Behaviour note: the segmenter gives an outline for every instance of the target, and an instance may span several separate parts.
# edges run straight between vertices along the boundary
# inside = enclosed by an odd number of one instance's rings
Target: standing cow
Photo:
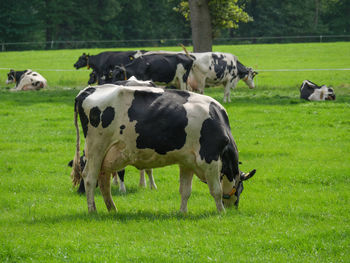
[[[39,90],[47,86],[47,82],[45,78],[41,75],[40,74],[29,69],[22,71],[16,71],[12,69],[11,69],[9,73],[7,75],[7,79],[6,84],[15,83],[16,83],[15,87],[10,91],[19,91],[24,90],[22,91],[31,90]]]
[[[112,74],[112,81],[123,80],[129,79],[131,76],[135,76],[138,80],[150,80],[158,84],[173,84],[178,88],[182,90],[187,90],[187,82],[188,76],[192,67],[193,59],[183,54],[151,54],[139,57],[135,59],[130,63],[123,67],[116,67]]]
[[[254,88],[255,86],[253,79],[258,73],[251,68],[245,66],[238,61],[237,57],[229,53],[209,52],[203,53],[189,53],[196,58],[195,59],[191,73],[188,82],[192,89],[197,91],[203,95],[205,86],[218,85],[224,85],[224,95],[223,102],[230,102],[230,89],[234,89],[241,78],[250,88]]]
[[[308,80],[304,80],[300,88],[300,98],[303,99],[311,101],[335,100],[336,98],[333,88],[328,87],[325,85],[319,86],[312,82]]]
[[[243,189],[243,181],[248,179],[254,174],[255,170],[247,174],[242,173],[239,168],[238,153],[236,145],[232,136],[226,111],[219,103],[210,97],[186,91],[174,90],[164,90],[159,88],[118,86],[106,84],[102,86],[86,88],[79,93],[75,100],[75,122],[77,141],[72,174],[74,184],[78,183],[83,176],[87,196],[88,212],[96,211],[94,192],[97,180],[108,211],[117,210],[111,196],[110,181],[110,173],[119,170],[128,165],[132,165],[139,169],[147,169],[175,164],[180,166],[180,177],[181,211],[186,213],[188,199],[191,193],[193,173],[197,175],[201,180],[207,183],[211,194],[215,198],[216,207],[219,212],[224,210],[223,200],[228,207],[234,204],[238,207],[240,195]],[[85,139],[86,165],[82,173],[80,167],[80,142],[77,118],[78,113]]]
[[[77,69],[84,67],[91,68],[93,69],[93,76],[90,75],[89,84],[92,84],[96,82],[91,83],[92,80],[96,81],[100,84],[111,83],[110,73],[114,68],[115,66],[119,65],[119,66],[128,64],[134,59],[140,56],[147,51],[139,50],[137,51],[110,51],[102,52],[96,55],[91,55],[83,53],[78,59],[78,61],[73,65]]]

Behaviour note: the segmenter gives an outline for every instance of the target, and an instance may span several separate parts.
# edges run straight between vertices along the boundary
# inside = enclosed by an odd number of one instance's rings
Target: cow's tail
[[[188,57],[193,60],[195,59],[189,54],[189,53],[184,45],[180,43],[180,45],[184,51],[187,57]]]
[[[76,150],[73,162],[72,170],[71,175],[73,186],[75,186],[79,184],[81,180],[82,176],[82,174],[80,162],[80,136],[78,124],[78,116],[77,118],[78,112],[77,103],[75,103],[74,112],[74,122],[76,130]]]

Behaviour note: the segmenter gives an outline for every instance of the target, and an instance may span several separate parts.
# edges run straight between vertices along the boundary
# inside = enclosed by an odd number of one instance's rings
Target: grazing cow
[[[127,79],[133,76],[140,80],[150,80],[159,84],[173,84],[182,90],[187,90],[187,79],[193,63],[193,59],[183,54],[149,54],[151,55],[142,56],[135,59],[130,63],[123,67],[116,66],[112,74],[112,81],[123,80]]]
[[[140,175],[139,186],[144,187],[146,187],[145,170],[147,174],[149,179],[150,188],[153,189],[157,189],[157,187],[154,180],[153,174],[153,170],[151,169],[148,169],[144,170],[140,170]],[[126,193],[126,189],[124,181],[125,171],[125,169],[123,169],[115,173],[114,171],[112,174],[113,182],[115,185],[119,185],[119,191],[123,193]],[[80,182],[77,192],[81,194],[85,193],[84,179],[83,181],[83,178]],[[80,157],[80,162],[81,170],[83,170],[85,166],[86,162],[85,153]],[[71,160],[68,164],[68,166],[72,167],[73,165],[73,160]],[[118,179],[118,177],[120,182],[119,184]]]
[[[97,181],[104,199],[108,211],[115,211],[116,208],[111,196],[110,181],[110,173],[130,165],[134,166],[139,169],[149,169],[174,164],[178,164],[180,168],[180,184],[181,204],[180,211],[186,212],[188,199],[191,193],[193,173],[197,175],[201,180],[207,183],[211,194],[215,199],[217,211],[224,211],[224,206],[230,206],[234,204],[238,208],[239,197],[243,189],[243,181],[248,179],[254,174],[255,170],[247,174],[242,173],[239,168],[238,151],[232,135],[227,114],[224,108],[216,101],[210,97],[186,91],[176,90],[166,90],[159,88],[118,86],[107,84],[101,86],[85,88],[76,96],[74,115],[77,140],[72,172],[73,184],[77,184],[83,176],[84,179],[89,213],[95,211],[94,191]],[[80,143],[78,121],[78,113],[85,139],[86,165],[82,172],[80,165]]]
[[[15,83],[16,83],[16,86],[10,91],[31,90],[39,90],[47,86],[47,82],[45,78],[41,75],[40,74],[29,69],[28,70],[20,71],[14,71],[12,68],[8,74],[7,73],[8,78],[7,79],[6,84]]]
[[[335,100],[336,98],[333,88],[328,87],[325,85],[319,86],[312,82],[308,80],[304,80],[300,88],[300,98],[303,99],[311,101]]]
[[[189,53],[196,58],[194,62],[188,82],[192,89],[197,91],[203,95],[205,86],[218,85],[224,85],[224,95],[223,102],[230,102],[230,88],[234,89],[241,78],[251,89],[255,87],[253,78],[258,73],[251,68],[246,67],[238,61],[237,57],[228,53],[208,52],[203,53]]]
[[[78,61],[73,65],[77,69],[87,66],[88,70],[91,67],[93,71],[96,76],[94,80],[101,84],[109,83],[112,81],[109,77],[110,71],[114,69],[115,66],[120,65],[125,65],[131,62],[133,59],[138,57],[147,51],[139,50],[137,51],[109,51],[100,53],[96,55],[91,55],[83,53],[78,59]],[[88,84],[93,84],[92,82]],[[91,81],[91,74],[90,79]]]

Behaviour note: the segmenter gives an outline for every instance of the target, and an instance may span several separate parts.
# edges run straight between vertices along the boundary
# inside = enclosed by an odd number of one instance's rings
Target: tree
[[[208,4],[209,0],[189,0],[189,6],[191,17],[192,39],[194,48],[194,52],[198,52],[211,51],[212,49],[212,35],[211,18]]]
[[[247,22],[252,21],[252,18],[237,4],[238,0],[189,0],[188,2],[182,1],[176,10],[182,13],[187,20],[191,20],[192,36],[194,52],[200,52],[211,51],[213,38],[219,35],[220,29],[225,28],[238,28],[238,22]]]

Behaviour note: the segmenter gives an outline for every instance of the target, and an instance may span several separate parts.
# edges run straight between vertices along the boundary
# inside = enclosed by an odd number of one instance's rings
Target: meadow
[[[73,65],[84,51],[95,55],[103,49],[8,52],[0,52],[0,262],[350,262],[350,71],[329,70],[350,67],[350,42],[332,43],[215,46],[214,50],[236,54],[242,63],[260,71],[256,79],[256,89],[250,90],[241,82],[231,94],[231,103],[223,104],[228,112],[233,136],[238,146],[243,172],[257,168],[257,174],[244,184],[239,209],[227,209],[225,214],[218,214],[207,186],[194,177],[192,194],[189,200],[187,215],[179,213],[180,202],[178,168],[174,166],[155,169],[154,174],[158,190],[138,188],[139,174],[135,168],[127,166],[125,179],[127,194],[120,194],[117,186],[111,186],[118,213],[108,213],[99,190],[96,189],[95,198],[98,214],[87,214],[86,196],[77,194],[71,184],[69,163],[75,152],[75,131],[73,121],[74,96],[87,84],[89,70],[74,70]],[[10,92],[5,80],[9,68],[20,70],[31,68],[47,77],[49,88],[36,92]],[[308,102],[299,100],[299,87],[305,78],[317,83],[333,86],[337,97],[336,101]],[[223,87],[207,88],[205,94],[222,102]],[[271,71],[277,69],[330,69],[307,71]],[[177,51],[179,47],[163,48]],[[157,49],[145,47],[148,51]]]

